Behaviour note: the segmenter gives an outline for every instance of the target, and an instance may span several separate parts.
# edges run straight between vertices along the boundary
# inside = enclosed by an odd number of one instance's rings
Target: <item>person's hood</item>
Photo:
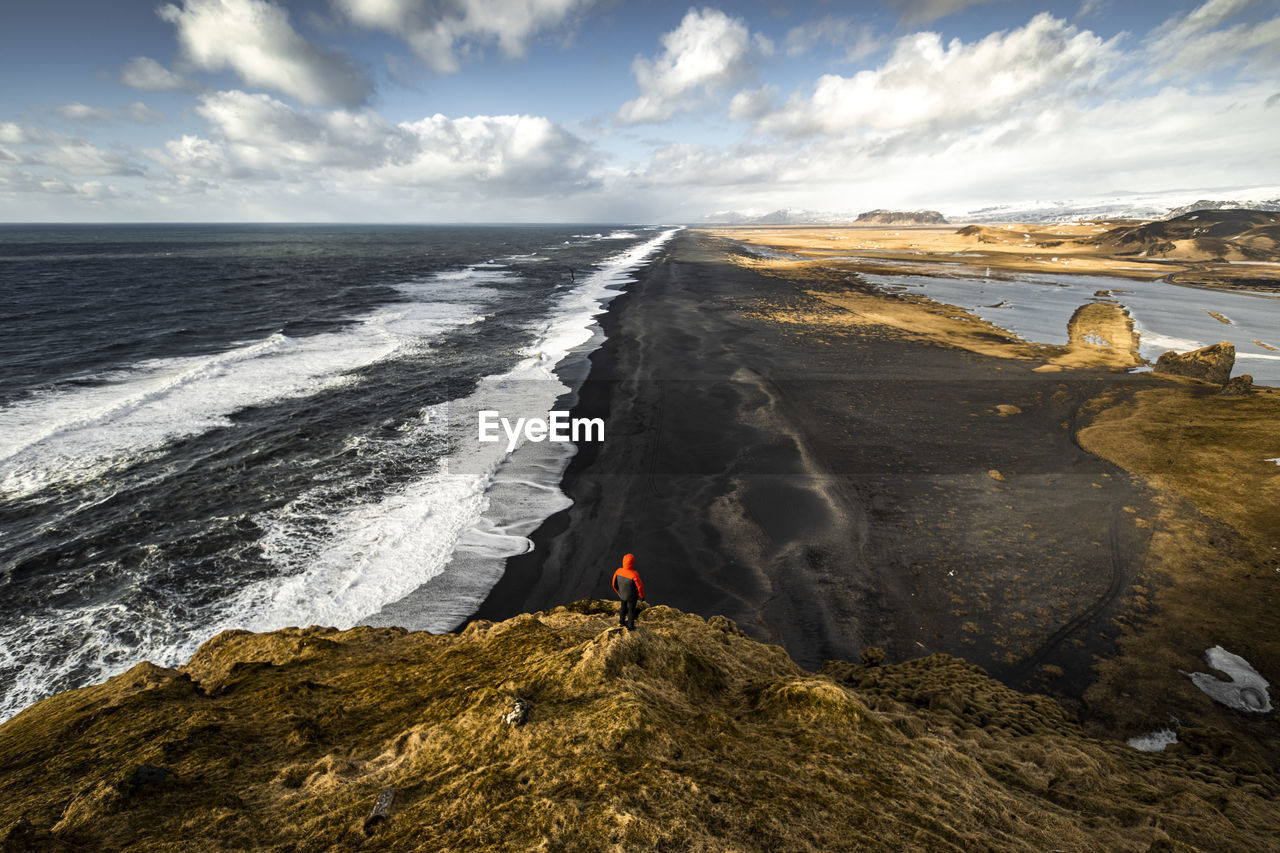
[[[622,569],[632,569],[635,559],[632,554],[625,554],[622,560]]]

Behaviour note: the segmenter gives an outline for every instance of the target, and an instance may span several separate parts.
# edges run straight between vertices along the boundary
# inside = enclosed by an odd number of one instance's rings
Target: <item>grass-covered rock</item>
[[[1089,739],[1053,700],[1010,691],[960,660],[938,655],[899,665],[832,663],[820,675],[803,671],[778,647],[753,641],[722,616],[709,621],[662,606],[647,609],[634,634],[615,628],[612,604],[579,603],[443,636],[392,629],[288,629],[268,634],[228,632],[211,639],[185,667],[172,671],[144,663],[109,682],[46,699],[0,727],[0,843],[4,850],[584,850],[1266,850],[1280,847],[1280,785],[1270,770],[1191,736],[1162,754],[1142,754],[1121,743]],[[385,818],[369,819],[380,794],[392,801]]]

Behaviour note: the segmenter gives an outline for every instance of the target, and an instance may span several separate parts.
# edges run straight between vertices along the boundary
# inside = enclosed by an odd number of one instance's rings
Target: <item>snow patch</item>
[[[1269,684],[1244,658],[1226,651],[1219,645],[1206,650],[1205,657],[1209,667],[1230,676],[1230,681],[1225,681],[1207,673],[1186,673],[1201,691],[1217,702],[1247,713],[1266,713],[1272,710],[1267,689]]]
[[[1176,733],[1171,729],[1165,728],[1128,739],[1127,744],[1137,750],[1147,752],[1162,752],[1167,746],[1177,743]]]

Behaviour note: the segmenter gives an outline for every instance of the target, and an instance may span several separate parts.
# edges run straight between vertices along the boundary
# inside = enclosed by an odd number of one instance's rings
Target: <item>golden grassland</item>
[[[816,674],[802,671],[780,648],[750,640],[723,616],[706,621],[664,606],[647,609],[635,634],[612,628],[615,604],[589,601],[441,636],[390,629],[288,629],[268,634],[221,633],[177,670],[143,664],[108,682],[50,697],[0,726],[0,848],[6,851],[621,850],[1113,851],[1280,850],[1280,785],[1272,767],[1235,734],[1252,725],[1256,742],[1275,742],[1275,715],[1241,723],[1237,712],[1215,707],[1168,752],[1144,754],[1103,733],[1152,723],[1135,711],[1171,705],[1196,687],[1179,675],[1177,647],[1222,644],[1280,661],[1275,619],[1280,517],[1280,477],[1268,458],[1280,455],[1280,391],[1229,398],[1194,380],[1151,376],[1136,388],[1119,388],[1088,403],[1078,418],[1080,446],[1147,480],[1160,495],[1148,559],[1117,653],[1099,664],[1087,705],[1095,716],[1082,725],[1050,698],[1013,692],[959,659],[939,654],[891,666],[837,662]],[[759,311],[802,332],[850,324],[1054,370],[1122,370],[1132,365],[1131,328],[1109,311],[1080,318],[1080,342],[1052,348],[1021,340],[960,310],[913,296],[888,296],[857,285],[857,271],[877,271],[882,260],[838,260],[893,235],[900,259],[924,271],[959,262],[1043,271],[1056,255],[1070,271],[1121,274],[1125,261],[1022,246],[1020,230],[1005,245],[958,243],[952,229],[875,228],[754,231],[753,241],[814,257],[739,262],[798,282],[813,299],[798,307],[761,306]],[[364,829],[377,796],[390,787],[396,794],[386,822]],[[517,697],[531,703],[528,721],[513,727],[503,719]]]
[[[1150,254],[1152,243],[1122,243],[1106,234],[1141,224],[1130,220],[1102,220],[1071,223],[1033,224],[1012,223],[965,226],[811,226],[768,228],[749,227],[708,229],[710,233],[750,245],[790,252],[812,261],[851,261],[867,272],[894,273],[947,274],[947,267],[959,264],[976,268],[1021,272],[1087,274],[1153,279],[1171,275],[1193,282],[1229,286],[1233,277],[1280,282],[1280,255],[1274,254],[1274,241],[1267,240],[1270,262],[1239,263],[1247,258],[1232,245],[1201,245],[1202,241],[1186,240],[1163,244],[1156,255]]]
[[[1115,741],[1091,739],[1052,699],[1013,692],[958,659],[940,654],[893,666],[840,663],[819,674],[804,672],[778,647],[754,642],[721,616],[708,621],[662,606],[646,609],[634,634],[612,627],[616,604],[587,601],[442,636],[393,629],[288,629],[268,634],[228,632],[213,638],[177,671],[144,664],[103,684],[47,698],[0,727],[0,832],[14,849],[115,851],[332,850],[787,851],[1278,850],[1280,785],[1267,767],[1245,753],[1222,757],[1213,731],[1192,732],[1176,753],[1146,754]],[[374,801],[388,787],[396,794],[386,822],[364,829]],[[516,697],[531,703],[527,722],[516,727],[503,720]]]
[[[1122,725],[1130,705],[1113,699],[1122,694],[1152,703],[1149,707],[1184,703],[1195,689],[1184,679],[1167,678],[1177,668],[1176,649],[1190,645],[1200,649],[1220,644],[1259,664],[1280,661],[1280,633],[1276,629],[1280,600],[1280,471],[1270,459],[1280,454],[1280,391],[1260,388],[1244,397],[1221,397],[1197,382],[1171,380],[1133,393],[1109,394],[1092,402],[1089,424],[1077,434],[1080,446],[1147,480],[1158,492],[1162,509],[1154,527],[1146,573],[1151,588],[1142,590],[1154,606],[1120,637],[1120,653],[1101,663],[1089,698]],[[1280,743],[1273,720],[1248,722],[1253,734],[1265,742]]]
[[[818,305],[758,306],[755,313],[781,323],[815,327],[861,326],[892,330],[904,339],[931,342],[996,357],[1038,362],[1038,372],[1054,372],[1074,368],[1128,369],[1140,363],[1133,323],[1118,307],[1096,303],[1081,307],[1069,326],[1069,343],[1064,346],[1041,344],[1022,339],[968,311],[911,294],[900,294],[891,299],[874,289],[850,285],[850,276],[863,268],[834,266],[827,261],[808,261],[738,258],[737,263],[766,274],[815,284],[805,291]]]

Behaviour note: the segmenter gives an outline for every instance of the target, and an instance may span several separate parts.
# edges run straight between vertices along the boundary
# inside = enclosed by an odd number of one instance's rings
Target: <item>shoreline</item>
[[[827,351],[824,371],[810,361],[820,351],[860,345],[886,368],[908,355],[939,375],[918,381],[899,369],[898,381],[915,382],[927,393],[955,397],[939,407],[924,403],[920,412],[889,411],[860,438],[911,446],[919,439],[951,446],[938,432],[961,426],[949,407],[967,396],[1002,396],[1006,363],[992,357],[944,349],[880,329],[863,329],[851,339],[814,344],[753,311],[752,297],[777,298],[810,311],[832,310],[798,286],[739,269],[706,232],[683,232],[610,306],[600,323],[607,340],[596,351],[571,416],[606,418],[608,442],[580,448],[566,470],[561,488],[575,503],[547,520],[532,534],[533,550],[509,559],[502,578],[464,625],[557,606],[576,597],[608,595],[609,553],[633,551],[654,600],[706,615],[722,611],[758,639],[782,644],[802,665],[816,669],[827,659],[855,660],[866,646],[885,645],[895,661],[943,650],[976,661],[1005,682],[1078,700],[1092,681],[1093,656],[1114,651],[1115,628],[1096,631],[1080,646],[1080,631],[1113,624],[1145,543],[1143,531],[1121,524],[1094,499],[1092,483],[1079,484],[1102,538],[1112,540],[1112,557],[1079,554],[1081,563],[1110,565],[1099,588],[1088,570],[1077,579],[1084,591],[1063,598],[1029,593],[1019,610],[1044,624],[1022,632],[976,610],[993,589],[937,590],[964,560],[969,574],[988,552],[992,563],[1009,562],[1035,544],[1011,530],[982,543],[955,526],[918,548],[919,533],[884,517],[904,502],[914,524],[933,524],[956,509],[931,494],[963,495],[991,517],[1019,516],[1018,525],[1056,527],[1053,496],[1061,480],[1081,480],[1071,469],[1084,463],[1121,504],[1141,503],[1142,488],[1113,466],[1052,435],[1059,420],[1122,376],[1093,372],[1039,377],[1025,365],[1031,394],[1048,380],[1062,386],[1066,397],[1045,407],[1033,427],[1009,430],[1017,420],[998,416],[995,423],[1020,436],[1038,473],[1023,467],[1016,485],[989,477],[992,467],[946,457],[950,450],[911,460],[909,476],[882,482],[898,466],[890,449],[864,464],[846,463],[859,438],[826,435],[839,424],[831,399],[842,383],[853,381],[864,404],[884,396],[874,375],[849,371]],[[635,337],[655,334],[649,290],[678,288],[684,266],[703,278],[735,280],[707,299],[738,298],[733,308],[715,307],[733,328],[727,362],[716,377],[701,376],[708,391],[732,398],[720,406],[675,385],[663,390],[650,380],[671,383],[688,352],[641,352]],[[665,306],[683,324],[700,329],[687,288]],[[715,449],[704,464],[687,459],[671,445],[678,435]],[[916,435],[891,436],[903,417],[940,421]],[[650,441],[637,441],[625,418],[649,416]],[[792,352],[744,342],[743,332],[769,336]],[[681,515],[690,515],[691,542],[671,542]],[[1000,582],[998,567],[977,586],[1018,585],[1017,572]],[[1010,513],[997,502],[1006,491],[1029,506]],[[660,404],[669,395],[692,409],[675,416]],[[982,438],[983,453],[998,452],[1000,443]],[[693,503],[681,507],[669,492],[685,493]],[[638,530],[666,541],[650,547]],[[624,497],[601,497],[623,483]],[[701,564],[694,571],[676,565],[682,560]],[[954,387],[941,374],[959,371]],[[627,445],[621,454],[609,445],[615,439]],[[1106,551],[1086,542],[1083,551]],[[640,364],[643,375],[626,374]]]
[[[551,542],[568,529],[572,504],[544,519],[528,537],[533,546],[524,553],[506,558],[502,574],[473,613],[453,629],[452,633],[463,632],[474,622],[481,620],[497,622],[529,610],[521,604],[532,585],[541,575],[545,553]],[[670,240],[659,254],[635,271],[632,283],[611,299],[596,321],[604,341],[586,357],[587,368],[585,377],[577,390],[568,392],[555,402],[560,409],[569,403],[565,398],[576,398],[568,409],[570,418],[603,418],[607,437],[610,427],[608,389],[601,386],[598,377],[601,372],[611,371],[615,357],[616,335],[620,327],[620,314],[634,297],[634,290],[669,248]],[[600,442],[574,444],[576,450],[566,466],[558,486],[567,497],[584,471],[590,468],[600,453]]]
[[[585,597],[609,597],[608,576],[624,551],[636,552],[651,600],[707,617],[723,613],[757,640],[779,644],[810,672],[829,660],[855,661],[870,645],[885,649],[891,663],[942,651],[978,665],[1009,687],[1056,697],[1097,736],[1126,738],[1166,726],[1170,717],[1231,732],[1265,755],[1280,755],[1280,744],[1266,719],[1247,719],[1206,699],[1182,673],[1202,670],[1204,650],[1220,643],[1268,673],[1280,666],[1280,643],[1249,627],[1269,625],[1280,602],[1268,581],[1280,567],[1271,545],[1280,526],[1280,482],[1254,462],[1275,456],[1267,424],[1280,422],[1280,390],[1258,385],[1245,397],[1225,398],[1196,380],[1134,371],[1124,348],[1037,345],[925,295],[888,293],[812,263],[761,262],[706,231],[687,231],[600,317],[607,341],[594,353],[576,416],[606,417],[608,441],[574,457],[561,488],[575,503],[537,528],[532,551],[510,560],[502,579],[468,622],[496,621]],[[1102,316],[1099,328],[1124,340],[1133,327]]]

